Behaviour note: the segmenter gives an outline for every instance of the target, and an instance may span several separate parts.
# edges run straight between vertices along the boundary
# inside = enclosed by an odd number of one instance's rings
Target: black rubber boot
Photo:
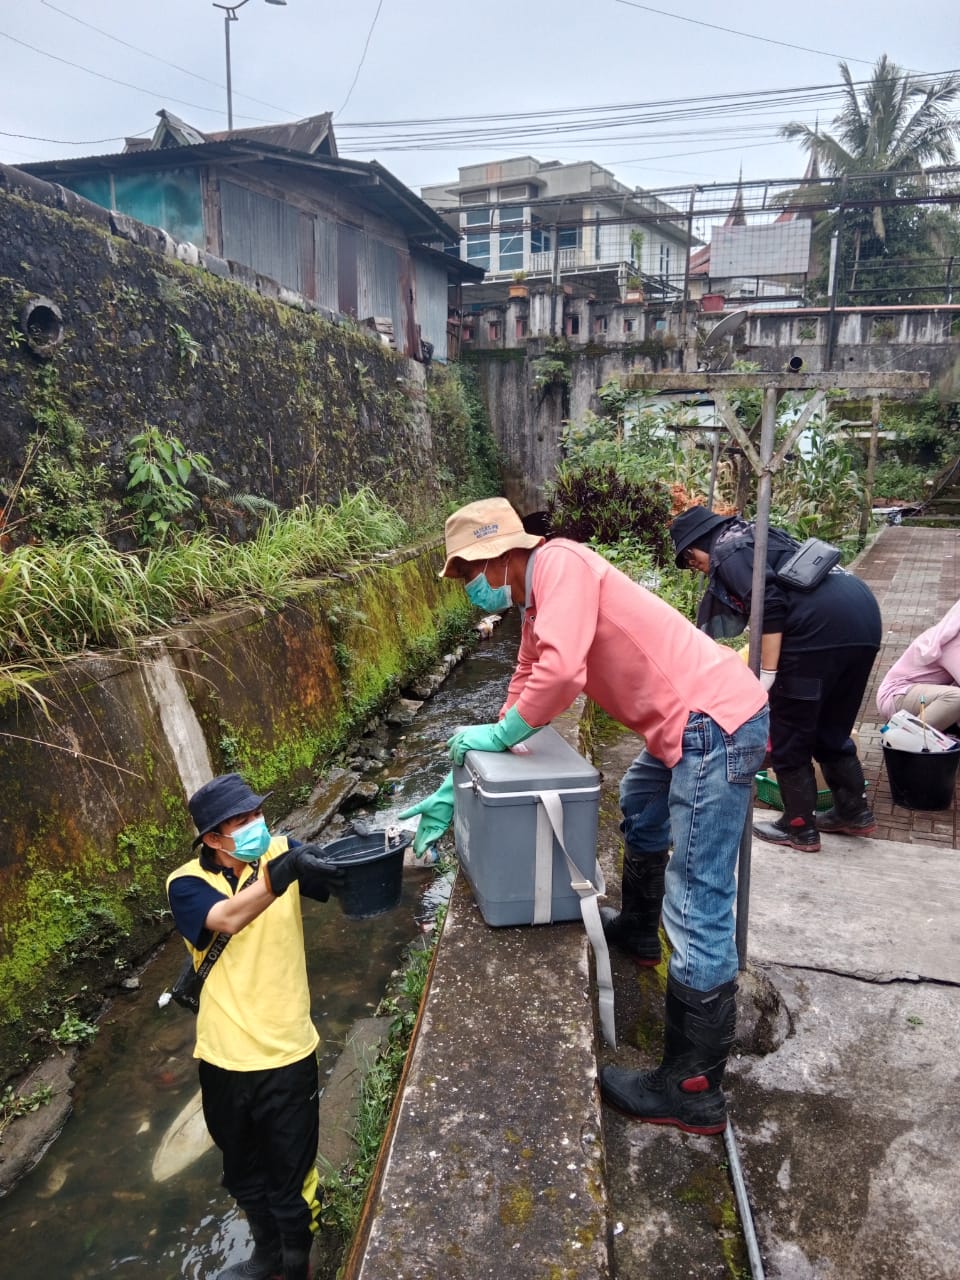
[[[600,908],[600,914],[604,933],[608,942],[629,953],[639,966],[652,967],[661,962],[659,927],[664,888],[664,877],[668,856],[667,850],[644,854],[625,845],[622,881],[622,905],[619,913],[611,908]]]
[[[249,1258],[228,1268],[220,1273],[217,1280],[279,1280],[282,1274],[281,1247],[280,1233],[270,1213],[253,1213],[248,1211],[246,1215],[255,1247]]]
[[[646,1073],[608,1066],[601,1073],[601,1093],[605,1102],[637,1121],[675,1126],[686,1132],[708,1135],[721,1133],[726,1127],[726,1102],[720,1086],[734,1037],[736,1018],[736,981],[731,981],[704,992],[689,988],[668,975],[665,1016],[665,1044],[663,1060],[657,1068]]]
[[[294,1236],[284,1235],[282,1241],[282,1273],[283,1280],[309,1280],[310,1276],[309,1259],[313,1238],[310,1232]]]
[[[821,762],[824,778],[831,790],[833,797],[833,808],[816,817],[817,829],[823,832],[865,836],[876,831],[876,820],[866,801],[864,777],[860,759],[855,754],[842,756],[830,761]]]
[[[815,852],[820,850],[821,844],[815,818],[817,787],[812,763],[778,771],[776,776],[785,810],[780,818],[769,822],[753,822],[753,834],[759,838],[772,843],[788,845],[799,850]]]

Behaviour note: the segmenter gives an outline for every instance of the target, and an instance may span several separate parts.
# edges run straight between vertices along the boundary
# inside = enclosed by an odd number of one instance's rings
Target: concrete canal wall
[[[78,1018],[91,1013],[131,965],[169,932],[164,878],[187,854],[193,834],[185,799],[209,775],[237,767],[257,789],[278,789],[278,805],[318,777],[351,735],[473,615],[456,585],[437,578],[443,555],[436,544],[309,584],[295,601],[277,613],[249,606],[199,619],[123,652],[88,653],[71,660],[35,686],[44,702],[10,701],[0,706],[0,1081],[49,1051],[65,1011]]]

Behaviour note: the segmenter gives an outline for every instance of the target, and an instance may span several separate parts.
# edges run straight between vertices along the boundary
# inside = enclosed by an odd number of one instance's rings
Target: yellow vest
[[[320,1039],[311,1019],[299,889],[295,882],[262,913],[231,938],[205,980],[197,1020],[197,1037],[194,1056],[220,1068],[238,1071],[252,1071],[281,1067],[299,1061],[316,1048]],[[221,874],[205,869],[197,857],[175,870],[167,879],[167,886],[182,876],[199,877],[223,895],[231,894],[230,882]],[[287,837],[275,837],[260,862],[269,861],[287,850]],[[196,969],[206,953],[185,942]],[[242,871],[237,893],[251,881],[253,868]]]

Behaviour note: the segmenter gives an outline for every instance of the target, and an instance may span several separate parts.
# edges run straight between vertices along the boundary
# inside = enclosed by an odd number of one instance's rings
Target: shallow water
[[[106,1275],[204,1280],[248,1254],[247,1228],[219,1184],[220,1158],[212,1147],[181,1172],[160,1183],[153,1178],[152,1163],[166,1131],[197,1090],[196,1062],[192,1059],[194,1018],[174,1004],[158,1010],[155,998],[174,981],[184,958],[182,942],[173,936],[141,976],[142,990],[116,999],[101,1020],[95,1042],[79,1056],[72,1117],[39,1166],[0,1202],[4,1277],[62,1276],[77,1280]],[[430,870],[408,870],[400,908],[365,922],[347,921],[335,903],[304,902],[304,921],[313,1015],[321,1037],[320,1076],[330,1073],[353,1022],[373,1012],[403,952],[444,894]],[[373,819],[377,828],[394,820],[398,812],[436,788],[450,766],[443,745],[456,726],[494,719],[504,696],[518,641],[517,619],[513,615],[456,668],[407,729],[394,731],[390,744],[396,753],[373,779],[385,782],[391,795]]]

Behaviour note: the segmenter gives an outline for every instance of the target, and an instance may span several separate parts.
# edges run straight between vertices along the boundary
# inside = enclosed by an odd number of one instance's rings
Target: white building
[[[499,291],[521,271],[528,277],[579,284],[599,297],[613,298],[640,289],[648,300],[682,297],[689,244],[702,242],[688,238],[687,216],[656,198],[622,184],[606,169],[588,160],[567,164],[524,157],[461,167],[457,181],[422,188],[421,196],[461,234],[461,258],[487,271],[486,281],[473,287],[480,292]]]

